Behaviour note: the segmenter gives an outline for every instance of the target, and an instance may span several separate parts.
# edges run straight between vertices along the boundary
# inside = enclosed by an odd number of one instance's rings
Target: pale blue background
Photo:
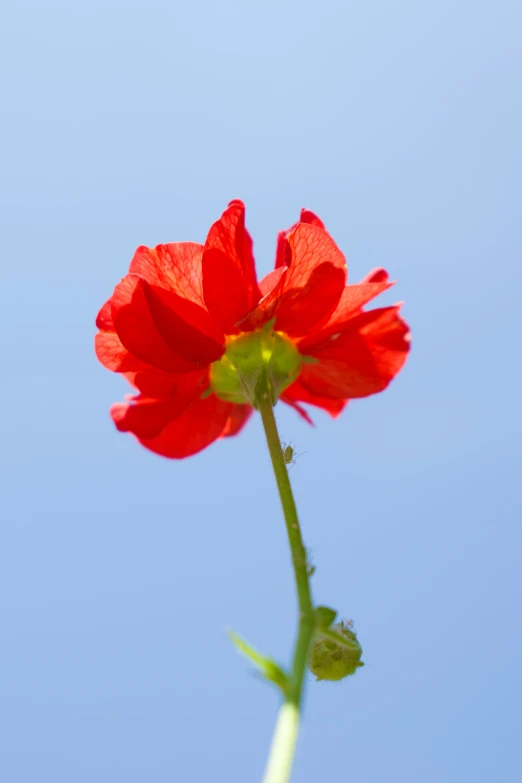
[[[230,198],[244,198],[261,272],[272,266],[276,231],[293,223],[302,204],[317,211],[347,255],[352,282],[381,264],[400,282],[384,302],[402,300],[415,337],[408,367],[385,394],[353,404],[337,422],[319,413],[313,430],[287,409],[277,411],[283,436],[303,453],[292,473],[307,541],[317,566],[314,595],[354,620],[365,650],[366,669],[339,685],[309,683],[295,781],[436,782],[519,781],[521,714],[521,352],[522,10],[517,0],[490,2],[231,0],[196,2],[4,2],[0,29],[2,81],[1,487],[0,570],[0,780],[4,783],[259,782],[278,705],[276,693],[253,677],[224,635],[229,625],[286,663],[293,639],[295,603],[282,520],[258,420],[241,435],[184,462],[162,461],[114,430],[107,408],[127,391],[124,381],[98,366],[92,348],[95,313],[125,271],[136,245],[178,240],[201,241]]]

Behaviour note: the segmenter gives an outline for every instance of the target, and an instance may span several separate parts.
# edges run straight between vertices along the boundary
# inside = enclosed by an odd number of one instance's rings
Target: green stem
[[[282,506],[290,547],[296,585],[299,609],[299,618],[298,631],[288,691],[277,721],[268,762],[263,783],[287,783],[290,777],[297,739],[303,687],[310,647],[315,627],[315,618],[309,582],[306,551],[303,542],[297,512],[270,398],[267,393],[258,404],[261,415]]]

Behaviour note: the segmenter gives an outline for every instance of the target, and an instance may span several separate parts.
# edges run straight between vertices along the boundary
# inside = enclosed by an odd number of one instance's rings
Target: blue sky
[[[2,180],[0,198],[3,243],[2,310],[0,601],[0,779],[9,783],[126,783],[223,780],[232,783],[260,780],[278,705],[277,694],[255,678],[225,636],[229,626],[286,664],[294,638],[295,600],[283,524],[258,419],[240,435],[182,463],[159,459],[114,430],[107,409],[127,391],[124,381],[98,366],[92,348],[95,313],[125,272],[136,245],[181,240],[200,241],[231,198],[244,198],[260,272],[272,268],[276,231],[293,223],[302,205],[317,211],[346,255],[352,282],[382,264],[399,283],[382,303],[405,300],[404,314],[413,328],[413,350],[407,366],[385,394],[353,403],[336,422],[319,412],[311,429],[288,409],[276,410],[283,437],[304,452],[291,472],[307,542],[317,567],[312,584],[316,599],[354,620],[367,666],[341,685],[307,682],[306,711],[295,776],[296,783],[333,779],[414,783],[515,780],[519,769],[521,624],[520,367],[522,132],[520,5],[514,1],[290,2],[73,2],[6,2],[2,14]]]

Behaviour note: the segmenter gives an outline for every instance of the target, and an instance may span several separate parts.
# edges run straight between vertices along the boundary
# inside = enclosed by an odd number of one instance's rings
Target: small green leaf
[[[330,627],[334,621],[337,615],[336,611],[328,607],[324,606],[318,606],[315,611],[316,613],[318,623],[318,627],[322,629],[326,629]]]
[[[246,656],[250,661],[254,663],[264,678],[273,683],[278,687],[286,694],[289,682],[288,676],[276,662],[262,654],[250,645],[243,639],[233,632],[229,631],[229,636],[239,652]]]

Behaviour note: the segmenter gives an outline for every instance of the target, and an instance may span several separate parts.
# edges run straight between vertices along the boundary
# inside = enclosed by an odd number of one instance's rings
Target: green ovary
[[[297,378],[300,370],[302,358],[296,346],[284,335],[269,328],[254,332],[250,332],[227,338],[226,352],[220,359],[211,365],[210,376],[211,387],[218,397],[229,402],[248,404],[258,408],[257,400],[269,393],[273,405],[284,390]]]

